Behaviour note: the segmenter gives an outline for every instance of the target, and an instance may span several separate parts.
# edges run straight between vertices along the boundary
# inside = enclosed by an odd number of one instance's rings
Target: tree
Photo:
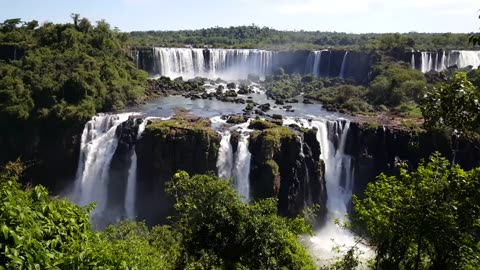
[[[70,16],[72,19],[74,23],[75,28],[77,28],[79,19],[80,18],[80,14],[74,13],[73,12]]]
[[[23,190],[17,182],[25,167],[19,162],[8,163],[0,175],[0,269],[53,269],[57,270],[64,269],[173,269],[180,250],[178,235],[167,226],[147,228],[144,223],[123,221],[115,226],[110,226],[103,232],[93,232],[91,228],[89,211],[93,209],[93,204],[83,209],[65,200],[50,198],[46,189],[40,186]]]
[[[480,126],[480,92],[467,78],[464,72],[459,72],[454,75],[450,82],[441,84],[438,88],[434,88],[427,92],[421,102],[421,109],[424,116],[426,126],[431,128],[445,126],[451,128],[454,132],[459,134],[472,132],[478,133]]]
[[[181,241],[184,249],[179,268],[200,269],[315,269],[312,261],[304,248],[298,241],[298,235],[310,232],[303,218],[289,219],[278,216],[276,200],[270,199],[259,201],[249,204],[242,202],[238,194],[229,182],[210,175],[198,175],[191,177],[185,172],[181,171],[176,173],[167,190],[175,198],[176,220],[172,228],[182,235]]]
[[[437,154],[430,156],[430,162],[421,164],[416,171],[408,172],[402,168],[400,175],[387,177],[384,173],[377,177],[377,181],[368,184],[363,200],[354,195],[353,201],[356,214],[353,218],[354,225],[358,228],[366,228],[363,234],[370,242],[376,253],[375,264],[376,269],[476,269],[480,262],[480,167],[469,171],[464,171],[458,166],[450,166],[449,162]]]
[[[480,45],[480,34],[472,34],[470,35],[469,36],[469,43],[473,44],[474,45]],[[480,19],[480,15],[478,18]]]
[[[2,30],[5,32],[10,32],[16,29],[17,25],[21,23],[21,18],[16,18],[12,19],[8,19],[3,22],[0,26],[2,26]]]

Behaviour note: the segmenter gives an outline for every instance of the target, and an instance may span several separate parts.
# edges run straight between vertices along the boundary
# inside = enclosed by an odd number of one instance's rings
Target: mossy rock
[[[169,120],[152,121],[146,126],[146,130],[155,136],[160,136],[163,138],[172,133],[182,133],[182,131],[191,131],[196,133],[201,134],[205,137],[214,137],[219,135],[211,127],[211,123],[209,119],[202,118],[190,115],[184,112],[179,112]]]
[[[230,124],[238,124],[247,122],[247,117],[240,115],[234,115],[230,116],[226,122]]]
[[[280,125],[281,127],[282,123],[270,121],[262,120],[254,120],[250,122],[249,129],[262,130],[279,127]]]
[[[295,140],[297,136],[297,133],[291,129],[287,127],[273,125],[269,128],[264,129],[261,131],[256,131],[251,134],[251,139],[254,140],[259,139],[263,142],[262,146],[265,151],[269,153],[268,156],[273,156],[274,153],[279,153],[282,141],[289,140]],[[267,121],[259,120],[265,122]]]

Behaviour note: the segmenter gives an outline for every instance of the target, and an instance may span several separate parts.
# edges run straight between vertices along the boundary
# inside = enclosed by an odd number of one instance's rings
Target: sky
[[[419,32],[478,32],[480,28],[480,1],[475,0],[281,0],[144,0],[0,0],[0,22],[10,18],[20,18],[25,21],[37,20],[41,23],[47,21],[61,23],[71,21],[70,14],[76,13],[93,21],[104,20],[123,31],[166,30],[197,29],[219,26],[223,27],[255,24],[259,26],[265,26],[281,30],[331,31],[352,33]]]

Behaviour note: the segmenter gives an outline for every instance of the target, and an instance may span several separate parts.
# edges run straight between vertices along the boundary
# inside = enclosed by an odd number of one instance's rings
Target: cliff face
[[[123,209],[127,183],[129,174],[129,169],[131,165],[131,157],[134,150],[135,152],[135,145],[137,141],[137,135],[139,126],[144,120],[132,117],[126,121],[119,125],[116,130],[116,135],[118,139],[118,143],[110,164],[109,175],[109,180],[110,178],[108,189],[109,192],[107,205],[108,209],[114,209],[121,212]],[[115,208],[121,207],[118,209]]]
[[[9,124],[7,128],[0,130],[0,166],[9,161],[20,159],[28,167],[22,178],[23,182],[31,183],[34,185],[41,184],[45,186],[54,193],[59,192],[65,188],[75,176],[78,160],[81,136],[83,123],[61,126],[54,122],[45,120],[36,122],[30,121],[20,124]]]
[[[174,173],[180,170],[184,170],[191,174],[202,174],[216,171],[216,163],[219,145],[221,139],[217,132],[211,129],[209,120],[196,118],[188,119],[175,119],[148,123],[142,136],[136,144],[137,160],[137,199],[137,209],[140,220],[145,219],[151,224],[157,224],[166,221],[166,217],[173,214],[173,199],[165,195],[165,183],[170,180]]]
[[[310,130],[298,133],[285,127],[275,127],[266,129],[262,131],[256,131],[251,134],[250,139],[249,149],[252,155],[250,176],[251,186],[251,191],[254,198],[263,198],[276,197],[279,201],[279,211],[281,215],[292,217],[300,214],[304,207],[313,203],[318,204],[322,206],[326,206],[326,194],[324,172],[325,171],[323,162],[319,159],[320,151],[320,146],[316,138],[316,130]],[[318,219],[322,219],[324,214],[323,210]]]
[[[445,133],[432,131],[428,132],[414,133],[405,130],[397,129],[392,129],[387,127],[374,129],[363,126],[357,123],[351,123],[347,141],[346,152],[354,157],[355,163],[355,182],[354,193],[361,194],[369,182],[374,181],[376,176],[382,172],[392,175],[399,172],[395,165],[400,161],[405,161],[411,170],[416,168],[422,159],[426,161],[433,152],[438,151],[445,157],[466,169],[470,169],[480,165],[480,150],[472,143],[465,140],[458,140]]]

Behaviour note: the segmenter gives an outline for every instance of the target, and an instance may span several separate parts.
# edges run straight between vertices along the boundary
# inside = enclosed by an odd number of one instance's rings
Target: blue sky
[[[122,31],[145,30],[164,30],[197,29],[218,26],[256,25],[272,27],[281,30],[308,30],[331,31],[355,33],[376,32],[478,32],[480,25],[479,15],[480,1],[475,0],[327,0],[173,0],[48,0],[0,0],[0,21],[10,18],[20,18],[27,20],[62,22],[70,21],[70,13],[77,13],[94,21],[104,19],[112,25],[119,27]]]

